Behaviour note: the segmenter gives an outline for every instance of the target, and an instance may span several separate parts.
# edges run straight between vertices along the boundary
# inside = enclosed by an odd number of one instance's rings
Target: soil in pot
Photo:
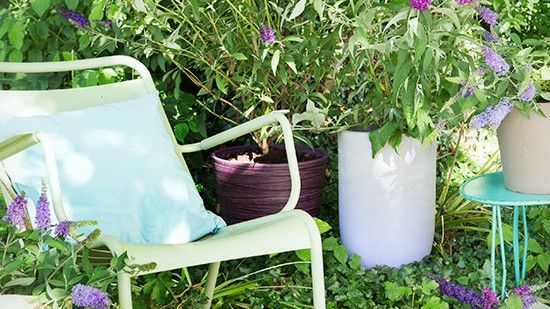
[[[221,208],[221,215],[228,224],[232,224],[279,212],[287,202],[290,192],[291,184],[286,155],[283,145],[273,145],[267,154],[263,155],[257,146],[239,146],[220,149],[212,153],[216,177],[216,187],[217,195]],[[324,177],[328,159],[326,153],[320,150],[315,150],[305,147],[296,147],[301,183],[300,197],[296,207],[305,211],[314,216],[318,215],[320,202],[324,183]]]

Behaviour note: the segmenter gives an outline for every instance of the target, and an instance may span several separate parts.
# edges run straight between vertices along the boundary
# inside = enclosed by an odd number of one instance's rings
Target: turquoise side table
[[[492,234],[491,257],[491,286],[496,293],[495,249],[496,247],[496,231],[499,230],[500,247],[502,270],[501,299],[506,296],[506,258],[504,248],[504,241],[502,225],[501,210],[504,207],[513,207],[512,239],[514,260],[515,282],[517,287],[525,278],[528,241],[528,227],[526,215],[526,207],[531,206],[538,206],[550,204],[550,195],[532,194],[521,193],[509,190],[505,188],[502,172],[495,172],[476,177],[463,184],[460,189],[460,194],[466,199],[484,204],[492,207]],[[520,210],[523,224],[523,247],[522,258],[520,262],[519,243],[519,216]]]

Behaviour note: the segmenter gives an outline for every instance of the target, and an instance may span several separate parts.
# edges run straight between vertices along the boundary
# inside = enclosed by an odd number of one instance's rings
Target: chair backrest
[[[156,88],[149,72],[143,64],[134,58],[126,56],[112,56],[99,58],[59,62],[29,63],[10,63],[0,62],[0,73],[40,73],[74,71],[116,66],[126,66],[131,68],[139,74],[140,78],[104,85],[79,88],[42,90],[0,90],[0,116],[17,116],[21,117],[43,115],[49,115],[54,113],[81,109],[94,106],[136,98],[156,92]],[[174,150],[184,167],[188,171],[187,167],[181,153],[177,151],[177,143],[165,114],[160,100],[158,100],[158,107],[161,111],[167,132],[171,138],[174,146]],[[9,190],[4,186],[10,184],[0,164],[0,187],[7,200],[11,199],[6,194]]]

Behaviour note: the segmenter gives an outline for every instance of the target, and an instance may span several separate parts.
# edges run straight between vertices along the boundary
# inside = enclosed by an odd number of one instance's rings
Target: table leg
[[[492,231],[491,235],[492,239],[491,244],[491,274],[490,272],[491,280],[491,286],[492,290],[496,292],[496,277],[495,262],[496,240],[497,215],[497,207],[499,206],[493,206],[492,209]]]
[[[502,273],[501,295],[501,298],[503,301],[506,295],[506,278],[507,274],[506,269],[505,245],[503,233],[502,223],[501,212],[501,208],[500,206],[496,206],[497,216],[497,220],[499,232],[500,244],[501,257]]]
[[[523,256],[522,263],[521,278],[523,282],[525,280],[526,272],[527,251],[528,249],[528,240],[529,236],[528,231],[528,225],[526,215],[526,208],[525,206],[521,206],[522,210],[522,218],[524,230],[523,233],[524,241]]]
[[[515,280],[516,286],[519,286],[520,278],[520,268],[519,245],[519,211],[518,207],[513,207],[513,227],[512,240],[514,260],[514,264]]]

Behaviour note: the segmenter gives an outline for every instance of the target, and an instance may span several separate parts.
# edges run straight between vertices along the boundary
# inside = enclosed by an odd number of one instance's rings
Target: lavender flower
[[[112,21],[109,19],[104,19],[99,22],[102,26],[106,28],[110,28],[112,25]]]
[[[67,20],[72,23],[76,26],[80,28],[87,28],[91,25],[89,21],[86,17],[79,13],[75,11],[65,8],[58,8],[57,10],[60,15]]]
[[[439,285],[440,292],[445,295],[455,298],[459,301],[463,303],[468,304],[475,308],[476,308],[480,305],[482,301],[482,297],[478,294],[472,290],[454,283],[448,281],[440,277],[435,276],[431,276],[432,279],[436,281]]]
[[[522,307],[523,309],[527,309],[531,307],[532,305],[536,303],[536,299],[534,295],[533,296],[533,291],[526,285],[522,285],[514,289],[514,293],[520,297],[522,301]]]
[[[485,41],[490,43],[497,42],[500,40],[500,37],[494,34],[490,31],[484,31],[484,37]]]
[[[485,63],[494,70],[497,75],[502,75],[506,74],[509,70],[510,68],[507,62],[491,48],[486,46],[482,46],[481,48]]]
[[[526,102],[529,101],[530,101],[534,98],[535,94],[535,89],[534,85],[532,81],[529,81],[528,85],[527,86],[518,96],[519,99]]]
[[[82,284],[78,284],[73,287],[71,295],[72,299],[72,303],[77,306],[84,307],[90,307],[98,309],[109,309],[109,300],[107,295],[102,291],[96,288]]]
[[[495,12],[488,8],[483,6],[478,6],[477,11],[482,20],[487,24],[491,26],[496,26],[498,22],[498,16]]]
[[[259,28],[259,35],[262,41],[263,41],[268,44],[273,44],[275,41],[275,33],[273,29],[266,24],[265,24]]]
[[[467,83],[464,83],[462,87],[457,94],[459,96],[465,98],[467,98],[471,96],[477,88],[475,85]]]
[[[482,289],[481,294],[481,304],[480,304],[482,309],[488,309],[497,308],[499,304],[498,298],[494,291],[490,288],[487,288],[487,287]]]
[[[24,221],[26,214],[27,200],[24,193],[16,196],[11,202],[8,207],[7,211],[5,215],[2,219],[3,221],[8,222],[19,228],[23,228],[25,226]]]
[[[36,229],[41,230],[49,230],[51,222],[50,217],[49,200],[48,202],[46,187],[44,182],[42,185],[42,191],[40,196],[37,202],[35,224]]]
[[[431,2],[431,0],[409,0],[409,6],[414,9],[421,10],[426,10],[429,6]]]
[[[488,126],[490,127],[497,128],[506,116],[512,109],[512,104],[510,99],[504,96],[495,106],[490,106],[484,111],[472,119],[470,125],[471,129],[478,129],[484,126]]]
[[[475,0],[455,0],[456,3],[460,5],[466,5],[471,3]]]
[[[66,239],[69,235],[70,229],[70,225],[74,222],[70,221],[62,221],[58,223],[54,231],[54,235],[59,236],[61,235],[62,236]]]

